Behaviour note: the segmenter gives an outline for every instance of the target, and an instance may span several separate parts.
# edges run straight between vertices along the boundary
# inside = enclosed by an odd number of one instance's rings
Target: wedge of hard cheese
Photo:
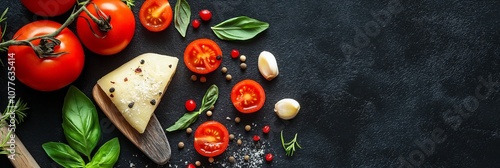
[[[150,119],[158,105],[168,86],[172,78],[175,73],[178,62],[178,58],[169,56],[151,53],[145,53],[133,59],[101,78],[97,83],[107,95],[129,124],[140,133],[143,134]]]

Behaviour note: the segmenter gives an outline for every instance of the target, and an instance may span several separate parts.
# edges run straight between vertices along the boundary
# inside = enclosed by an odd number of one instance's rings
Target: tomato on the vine
[[[15,69],[15,76],[19,81],[33,89],[41,91],[52,91],[60,89],[75,81],[81,73],[84,66],[84,51],[76,35],[69,28],[64,28],[55,38],[62,42],[54,48],[54,53],[60,53],[60,55],[52,57],[39,57],[30,46],[10,46],[7,53],[11,53],[15,59],[15,66],[11,67]],[[23,40],[52,33],[62,26],[62,25],[56,22],[47,20],[40,20],[28,24],[19,29],[13,36],[18,40]],[[35,40],[31,43],[35,45],[40,45],[40,40]]]
[[[76,1],[77,0],[49,0],[21,0],[21,2],[28,10],[37,15],[46,17],[50,17],[57,16],[63,14],[68,11],[75,5]]]
[[[195,73],[202,74],[207,74],[217,69],[220,65],[222,61],[222,51],[218,45],[213,41],[209,39],[201,38],[203,39],[198,39],[190,43],[186,48],[184,54],[184,62],[188,69]]]
[[[108,22],[107,29],[106,26],[100,26],[97,24],[83,11],[79,16],[76,24],[77,26],[77,33],[85,47],[95,53],[102,55],[113,55],[123,50],[130,42],[134,34],[135,28],[135,20],[134,15],[131,10],[126,4],[119,0],[93,0],[87,7],[91,14],[104,21]]]
[[[220,123],[216,121],[206,121],[199,126],[196,130],[194,136],[194,146],[197,152],[202,155],[206,157],[214,157],[219,155],[223,153],[226,149],[228,145],[229,141],[229,135],[228,131],[226,127]]]
[[[231,99],[232,103],[237,110],[243,113],[253,113],[261,109],[263,106],[266,98],[265,93],[263,88],[260,84],[253,80],[249,79],[246,79],[239,82],[234,86],[233,87],[231,91]]]
[[[139,16],[141,23],[144,27],[150,31],[157,32],[161,31],[167,28],[170,24],[172,20],[173,16],[173,14],[172,9],[168,1],[169,0],[146,0],[142,5],[140,9]]]

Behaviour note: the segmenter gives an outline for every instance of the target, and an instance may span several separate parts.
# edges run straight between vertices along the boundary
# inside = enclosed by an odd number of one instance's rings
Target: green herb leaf
[[[90,155],[97,143],[100,138],[101,134],[100,125],[99,125],[97,112],[95,107],[91,100],[83,93],[75,87],[71,86],[68,91],[64,100],[63,110],[62,114],[63,120],[62,125],[66,139],[72,148],[88,157],[90,161]]]
[[[222,40],[246,40],[250,39],[254,37],[268,28],[270,24],[245,16],[239,16],[227,20],[220,23],[211,28],[218,38]]]
[[[295,138],[290,141],[291,142],[285,143],[283,135],[283,131],[281,131],[281,140],[282,146],[284,149],[286,153],[286,156],[293,156],[293,152],[294,153],[296,149],[295,150],[296,145],[299,149],[300,148],[302,147],[298,144],[297,139],[298,134],[296,133],[294,137]]]
[[[202,104],[200,108],[197,112],[185,113],[179,120],[175,122],[175,124],[167,128],[166,131],[170,132],[185,129],[195,122],[197,119],[199,114],[200,114],[207,111],[213,105],[214,105],[218,98],[218,92],[219,94],[218,87],[215,85],[211,85],[205,94],[202,100]]]
[[[186,33],[188,27],[190,22],[191,10],[189,5],[187,1],[185,0],[178,0],[176,3],[174,11],[174,16],[175,14],[174,21],[175,27],[182,36],[183,37],[185,37]]]
[[[50,158],[51,158],[60,165],[67,168],[73,168],[84,167],[85,163],[81,156],[69,146],[63,143],[57,142],[47,142],[49,143],[44,143],[42,146],[45,151]]]
[[[116,137],[103,144],[95,154],[92,159],[92,160],[85,166],[89,168],[91,167],[108,168],[112,168],[118,159],[120,152],[120,147],[118,139]]]
[[[130,8],[132,8],[134,5],[135,7],[134,2],[136,0],[122,0],[122,2],[123,2]]]

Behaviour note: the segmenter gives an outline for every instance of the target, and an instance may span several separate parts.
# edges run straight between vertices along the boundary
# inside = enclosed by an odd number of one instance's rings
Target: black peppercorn
[[[128,104],[128,107],[131,108],[134,106],[134,102],[132,102]]]

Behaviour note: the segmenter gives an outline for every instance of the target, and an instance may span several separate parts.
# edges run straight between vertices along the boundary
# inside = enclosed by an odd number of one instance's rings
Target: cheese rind
[[[110,99],[126,120],[132,127],[142,134],[145,130],[148,123],[166,90],[176,70],[179,59],[175,57],[151,53],[146,53],[141,55],[140,55],[126,63],[99,79],[97,83]]]

